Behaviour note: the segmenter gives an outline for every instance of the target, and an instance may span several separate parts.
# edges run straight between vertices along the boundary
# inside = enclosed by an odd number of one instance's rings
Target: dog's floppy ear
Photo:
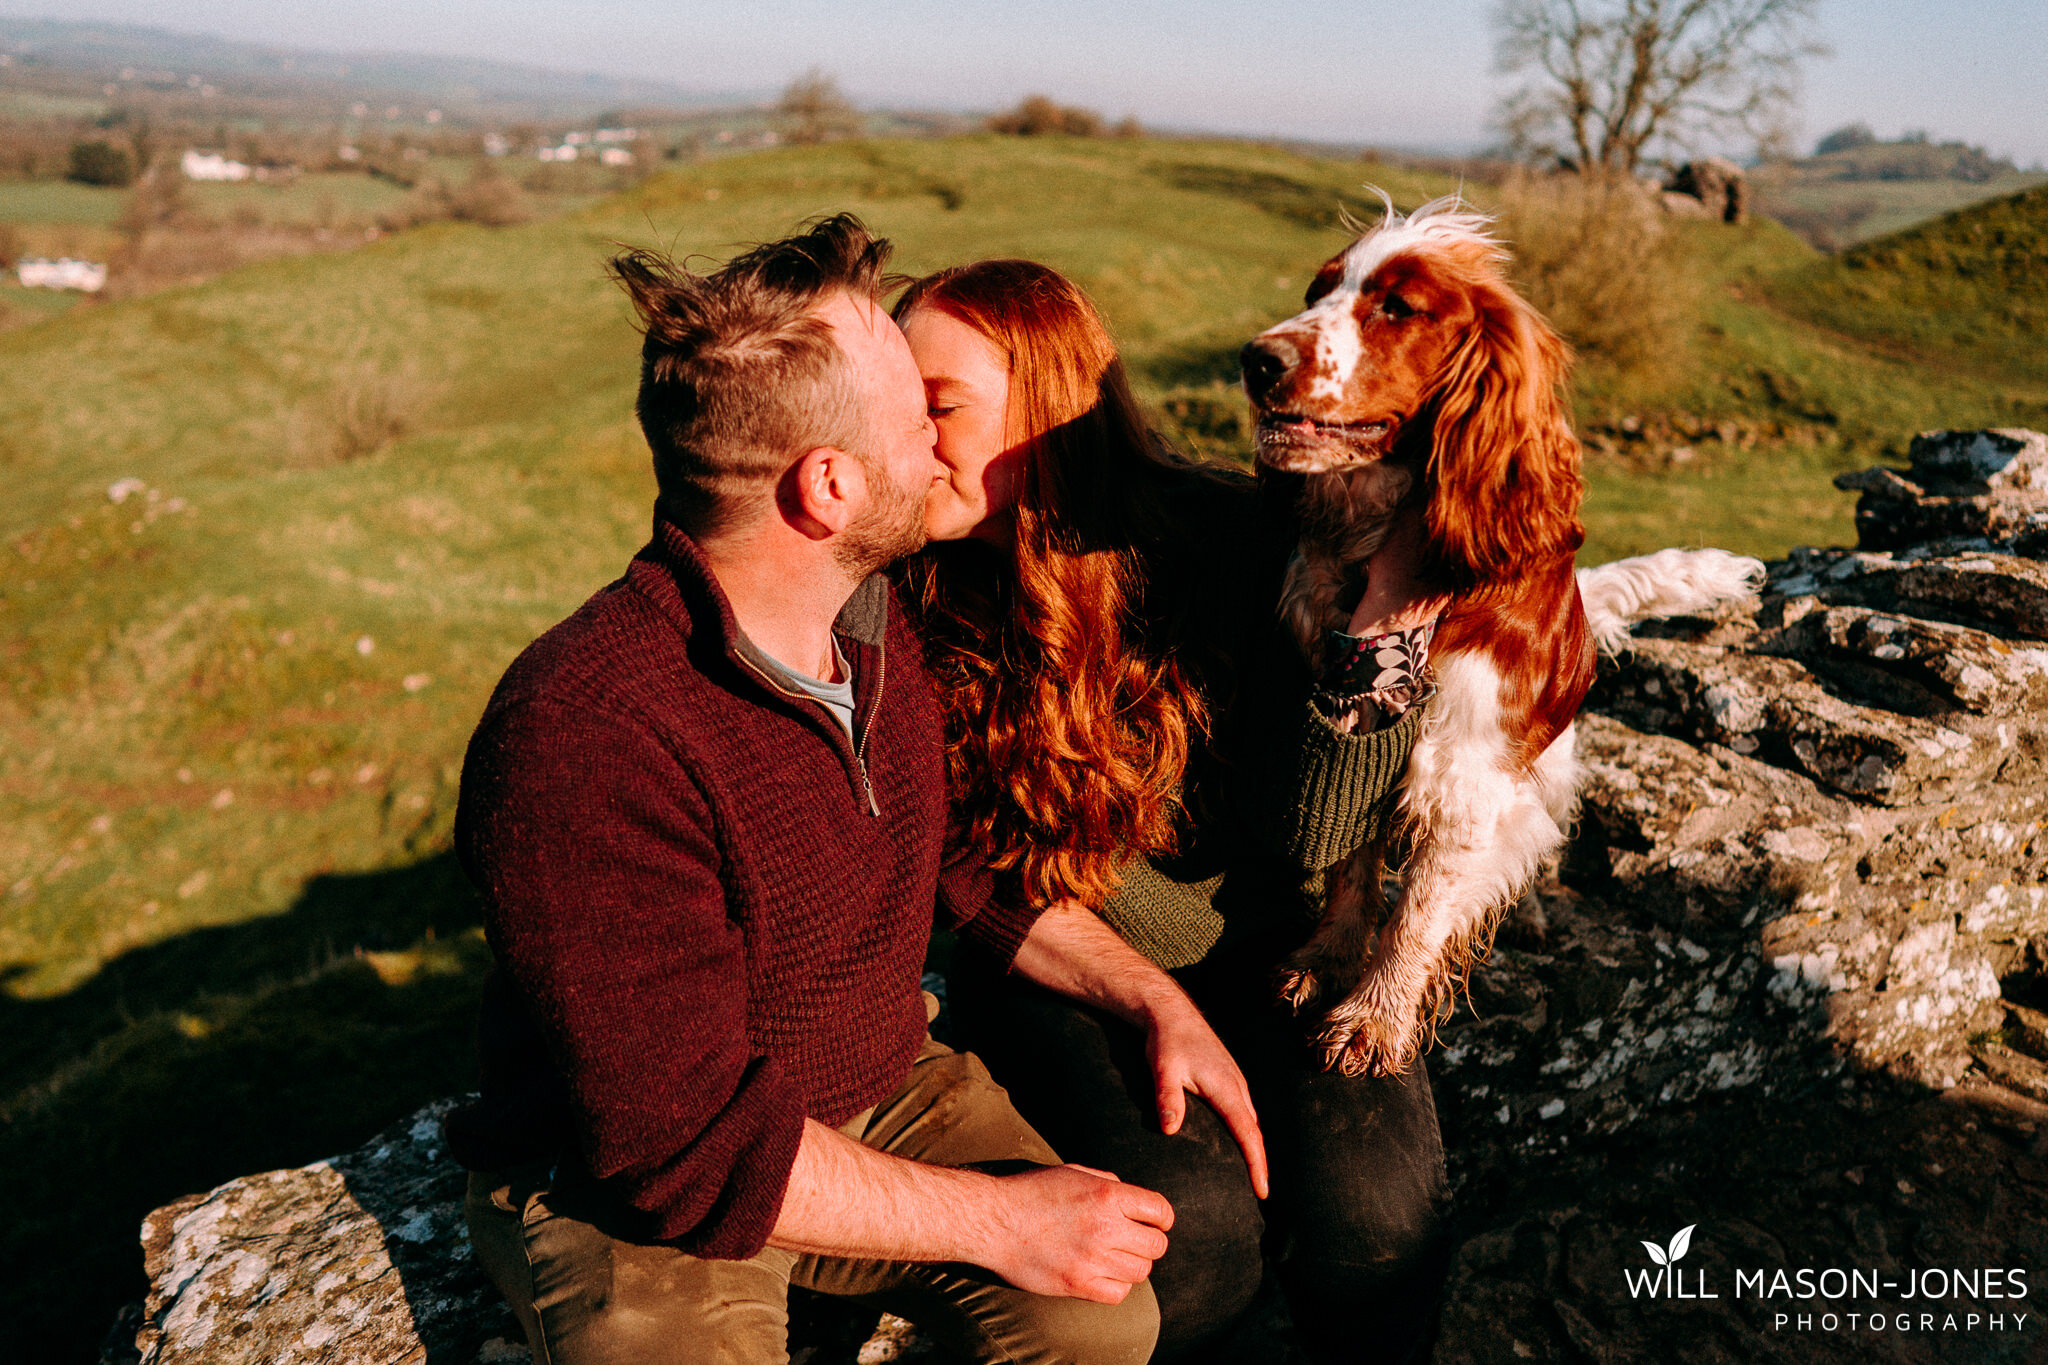
[[[1576,551],[1584,540],[1578,513],[1583,492],[1578,445],[1567,420],[1560,392],[1571,358],[1565,343],[1529,305],[1502,285],[1479,281],[1472,285],[1479,323],[1450,362],[1438,391],[1427,471],[1427,523],[1431,554],[1439,571],[1459,585],[1510,577],[1534,561]]]

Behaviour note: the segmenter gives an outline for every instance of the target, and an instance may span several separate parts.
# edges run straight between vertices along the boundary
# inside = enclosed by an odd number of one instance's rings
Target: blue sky
[[[831,0],[725,0],[717,4],[648,0],[334,0],[312,7],[265,0],[0,0],[0,14],[140,23],[248,40],[318,48],[442,53],[667,79],[708,89],[775,88],[808,65],[823,65],[863,104],[952,108],[999,108],[1034,90],[1156,125],[1421,147],[1471,147],[1487,138],[1487,116],[1503,85],[1492,69],[1491,0],[1124,0]],[[1848,120],[1865,119],[1886,137],[1912,127],[1976,142],[2026,163],[2048,160],[2048,4],[2041,0],[1821,0],[1821,28],[1835,55],[1809,63],[1801,119],[1803,143]]]

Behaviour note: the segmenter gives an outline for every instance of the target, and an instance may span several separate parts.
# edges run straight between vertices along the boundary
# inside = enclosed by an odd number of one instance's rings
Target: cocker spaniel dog
[[[1299,313],[1259,334],[1243,351],[1244,384],[1257,416],[1257,458],[1270,468],[1302,475],[1300,540],[1286,578],[1279,610],[1324,684],[1325,703],[1342,729],[1373,713],[1429,701],[1387,835],[1363,848],[1332,877],[1322,925],[1286,967],[1281,991],[1297,1009],[1328,1006],[1317,1038],[1326,1064],[1348,1074],[1404,1072],[1433,1037],[1504,914],[1564,840],[1581,774],[1574,756],[1574,718],[1593,680],[1597,648],[1618,648],[1637,618],[1700,611],[1750,595],[1763,566],[1723,551],[1670,551],[1575,572],[1582,537],[1580,455],[1561,393],[1570,351],[1542,317],[1509,286],[1491,221],[1452,196],[1385,219],[1320,268]],[[1365,641],[1344,634],[1372,554],[1419,503],[1426,572],[1448,597],[1433,626]],[[1400,893],[1391,906],[1381,887],[1388,852],[1406,846]]]

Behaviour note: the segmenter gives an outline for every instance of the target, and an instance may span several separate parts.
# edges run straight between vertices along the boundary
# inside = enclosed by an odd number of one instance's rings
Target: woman
[[[1101,318],[1071,281],[1028,261],[989,261],[929,276],[908,289],[895,310],[924,376],[945,477],[928,504],[933,545],[904,571],[947,710],[956,813],[1014,893],[1045,905],[1080,900],[1191,993],[1245,1072],[1271,1157],[1271,1199],[1260,1205],[1237,1147],[1212,1109],[1194,1103],[1176,1134],[1161,1131],[1144,1037],[1134,1027],[965,961],[955,970],[954,1009],[964,1036],[1061,1156],[1161,1191],[1177,1210],[1170,1248],[1152,1272],[1163,1320],[1158,1360],[1191,1359],[1221,1348],[1249,1314],[1269,1259],[1304,1346],[1319,1360],[1406,1360],[1426,1352],[1444,1267],[1442,1154],[1426,1075],[1353,1079],[1322,1071],[1271,985],[1278,959],[1306,938],[1319,910],[1321,878],[1383,822],[1421,718],[1420,698],[1388,694],[1378,729],[1341,735],[1322,714],[1341,679],[1313,680],[1276,627],[1274,606],[1291,541],[1286,482],[1193,465],[1162,449],[1143,425]],[[1413,627],[1405,642],[1424,649],[1430,616],[1403,536],[1375,561],[1352,631]]]

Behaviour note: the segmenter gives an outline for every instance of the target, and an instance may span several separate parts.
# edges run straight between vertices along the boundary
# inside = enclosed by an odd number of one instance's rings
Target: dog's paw
[[[1409,1070],[1419,1053],[1419,1043],[1414,1028],[1395,1028],[1373,1016],[1354,1022],[1328,1024],[1314,1040],[1325,1069],[1350,1077],[1369,1075],[1384,1077],[1398,1076]]]
[[[1277,978],[1277,990],[1279,999],[1297,1014],[1310,1007],[1318,997],[1320,986],[1319,973],[1311,966],[1290,964],[1279,971]]]
[[[1283,964],[1276,977],[1278,997],[1297,1014],[1309,1010],[1322,1001],[1342,998],[1353,989],[1363,966],[1355,957],[1325,945],[1312,944],[1293,953]]]

